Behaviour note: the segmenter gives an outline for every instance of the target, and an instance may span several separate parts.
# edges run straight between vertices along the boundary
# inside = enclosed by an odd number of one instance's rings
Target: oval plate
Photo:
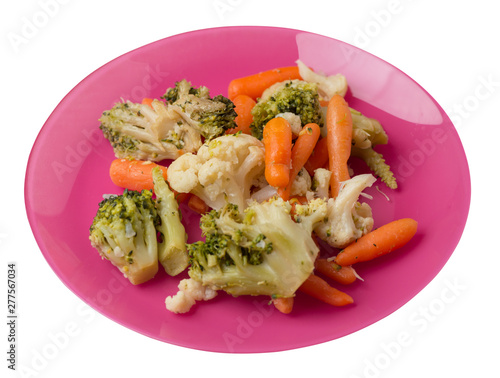
[[[402,306],[427,285],[442,268],[453,252],[461,236],[468,214],[470,198],[470,179],[466,157],[456,130],[444,111],[428,93],[401,71],[371,54],[334,39],[302,31],[269,27],[225,27],[190,32],[160,40],[125,54],[98,69],[77,85],[59,104],[42,128],[31,152],[26,174],[25,195],[27,214],[35,237],[44,256],[61,281],[80,298],[102,314],[124,326],[155,339],[189,348],[220,352],[269,352],[297,348],[330,341],[361,329],[383,318]],[[122,193],[109,179],[108,171],[113,155],[111,147],[101,134],[98,120],[101,114],[122,98],[138,102],[144,97],[159,97],[178,80],[185,78],[195,85],[206,85],[213,95],[226,93],[230,79],[277,67],[294,65],[298,58],[315,70],[330,74],[341,73],[347,77],[350,89],[346,97],[350,106],[381,122],[389,135],[389,144],[378,148],[392,168],[399,181],[398,190],[390,190],[378,181],[375,185],[388,196],[388,201],[375,186],[366,191],[373,196],[371,202],[376,226],[404,217],[411,217],[419,221],[419,232],[409,244],[393,254],[359,266],[356,271],[365,279],[343,289],[354,298],[356,304],[342,308],[335,308],[298,293],[292,315],[282,315],[262,297],[232,297],[222,294],[212,301],[200,303],[186,315],[175,315],[165,309],[164,298],[176,292],[180,277],[172,278],[161,272],[151,281],[139,286],[132,286],[111,264],[102,260],[89,243],[88,231],[103,193]],[[199,237],[198,216],[183,208],[183,218],[192,242]]]

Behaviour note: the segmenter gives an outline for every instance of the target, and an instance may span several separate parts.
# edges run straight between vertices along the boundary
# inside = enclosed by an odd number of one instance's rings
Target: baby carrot
[[[126,189],[139,191],[144,190],[152,190],[154,186],[153,182],[152,173],[153,168],[158,166],[162,170],[164,178],[167,179],[167,168],[150,161],[133,160],[123,159],[114,159],[111,164],[109,171],[110,177],[113,183],[118,186]]]
[[[338,95],[334,95],[330,100],[328,104],[326,119],[328,147],[329,161],[329,167],[332,173],[330,183],[331,197],[335,198],[338,194],[341,182],[348,180],[350,177],[347,164],[351,152],[352,134],[352,118],[348,105],[342,96]]]
[[[318,258],[315,262],[315,269],[320,273],[333,280],[337,282],[345,285],[350,284],[356,281],[357,276],[354,270],[351,266],[345,266],[343,267],[337,264],[333,261],[329,261],[325,258]]]
[[[252,98],[244,94],[240,94],[232,100],[235,106],[235,110],[237,114],[235,121],[238,127],[228,130],[227,133],[234,134],[240,131],[245,134],[251,135],[250,125],[253,121],[253,116],[251,112],[256,103]]]
[[[417,221],[410,218],[403,218],[386,224],[364,235],[338,253],[335,262],[342,266],[346,266],[351,265],[357,262],[362,262],[371,260],[375,258],[386,254],[405,245],[416,233],[418,225]]]
[[[285,314],[287,314],[291,313],[292,309],[293,309],[294,299],[293,297],[280,297],[278,298],[273,298],[272,301],[276,309]]]
[[[190,209],[200,214],[204,214],[208,212],[210,209],[208,205],[200,198],[197,196],[192,194],[189,198],[187,204]]]
[[[311,155],[307,161],[304,166],[305,168],[312,177],[314,174],[315,170],[319,168],[323,168],[327,163],[329,159],[328,153],[328,149],[327,138],[325,137],[319,139]]]
[[[228,88],[228,98],[232,100],[239,94],[243,94],[247,95],[255,100],[260,97],[265,89],[278,82],[288,80],[301,79],[297,65],[288,67],[277,68],[261,72],[251,75],[235,79],[230,82]]]
[[[313,274],[311,274],[306,280],[299,288],[299,290],[309,295],[326,303],[330,304],[334,306],[342,306],[350,304],[354,302],[352,297],[345,293],[329,285],[326,281],[319,277]]]
[[[314,123],[309,123],[304,126],[295,142],[291,151],[291,166],[288,184],[284,187],[280,187],[278,190],[278,194],[285,200],[289,200],[292,186],[297,175],[309,158],[320,136],[320,129],[318,125]]]
[[[151,98],[143,98],[142,103],[142,104],[149,105],[151,108],[152,106],[153,99]]]
[[[282,117],[272,118],[264,127],[262,141],[265,148],[265,178],[270,185],[276,187],[284,187],[289,183],[291,159],[292,135],[290,124]]]

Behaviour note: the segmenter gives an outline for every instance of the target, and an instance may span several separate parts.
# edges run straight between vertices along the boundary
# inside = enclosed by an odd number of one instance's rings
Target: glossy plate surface
[[[427,285],[446,263],[460,239],[468,214],[470,198],[470,179],[466,157],[456,130],[444,111],[428,93],[401,71],[373,55],[334,39],[297,30],[263,27],[226,27],[189,32],[152,43],[119,57],[95,71],[81,82],[60,102],[43,127],[32,150],[26,174],[25,198],[28,217],[35,237],[46,260],[65,285],[94,309],[126,327],[158,340],[190,348],[220,352],[267,352],[291,349],[333,340],[361,329],[381,319],[401,307]],[[122,193],[109,179],[108,170],[113,156],[112,149],[98,128],[100,114],[122,98],[138,102],[144,97],[158,97],[178,80],[186,78],[194,84],[207,86],[213,95],[226,93],[230,79],[277,67],[293,65],[298,58],[315,70],[329,74],[342,73],[347,77],[350,89],[346,97],[350,106],[381,122],[389,135],[389,144],[379,148],[399,180],[399,189],[392,191],[378,181],[375,185],[390,198],[389,202],[375,187],[365,191],[373,196],[371,202],[376,226],[404,217],[411,217],[419,221],[419,232],[408,245],[393,254],[359,266],[356,271],[366,280],[341,289],[353,296],[356,304],[342,308],[331,307],[298,293],[292,315],[283,315],[268,305],[268,298],[258,297],[233,298],[222,294],[212,301],[198,304],[188,315],[174,315],[164,308],[164,299],[177,291],[178,277],[171,278],[160,272],[153,281],[134,287],[110,264],[99,257],[88,242],[88,230],[104,193]],[[184,220],[192,242],[198,237],[198,217],[183,208]],[[363,166],[355,163],[359,173],[363,173]]]

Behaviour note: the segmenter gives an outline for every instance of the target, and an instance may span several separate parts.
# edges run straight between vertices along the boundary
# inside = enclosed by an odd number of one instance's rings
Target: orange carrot
[[[191,195],[188,200],[187,204],[190,209],[200,214],[204,214],[208,212],[210,208],[202,199],[195,195]]]
[[[189,199],[191,195],[191,193],[179,193],[175,191],[173,191],[176,199],[178,203],[182,203]]]
[[[152,171],[154,167],[160,167],[163,173],[164,178],[167,179],[167,168],[150,161],[119,159],[114,159],[111,164],[109,171],[110,177],[113,183],[118,186],[126,189],[139,191],[144,190],[152,190],[154,186],[153,184]]]
[[[329,167],[332,173],[330,183],[331,193],[331,197],[335,198],[338,194],[340,188],[341,182],[350,179],[347,163],[351,153],[352,133],[352,118],[348,105],[342,96],[338,95],[334,95],[330,100],[328,104],[326,120],[329,160]]]
[[[371,260],[375,258],[386,254],[405,245],[416,233],[418,225],[417,221],[410,218],[403,218],[386,224],[364,235],[339,252],[335,260],[336,263],[342,266],[346,266],[351,265],[357,262],[362,262]]]
[[[142,103],[142,104],[149,105],[151,108],[152,106],[153,99],[151,98],[143,98]]]
[[[251,135],[250,125],[253,121],[253,116],[251,112],[256,103],[252,98],[244,94],[242,94],[237,96],[232,100],[235,106],[235,110],[237,114],[235,121],[238,127],[231,129],[227,130],[227,134],[234,134],[240,131],[245,134]]]
[[[354,302],[351,296],[329,285],[326,281],[319,277],[313,274],[311,274],[306,280],[299,288],[299,290],[309,295],[326,303],[330,304],[334,306],[342,306],[350,304]]]
[[[251,75],[235,79],[230,82],[228,88],[228,98],[232,100],[239,94],[243,94],[247,95],[255,100],[261,96],[264,90],[273,84],[287,80],[300,79],[299,71],[297,66],[287,67],[277,68],[261,72]]]
[[[328,147],[327,138],[325,137],[319,139],[311,155],[308,160],[304,166],[310,175],[313,176],[316,169],[322,168],[327,164],[329,159],[328,152]]]
[[[271,299],[276,309],[285,314],[288,314],[292,312],[294,301],[294,297],[281,297],[277,298]]]
[[[315,269],[320,273],[333,280],[337,282],[345,285],[350,284],[356,281],[357,276],[354,270],[351,266],[345,266],[343,267],[337,264],[333,261],[329,261],[325,258],[318,258],[315,262]]]
[[[276,187],[285,187],[289,182],[291,158],[292,134],[290,124],[284,118],[278,117],[272,119],[264,126],[262,143],[263,142],[265,149],[265,178],[270,185]]]
[[[295,142],[291,151],[291,166],[288,184],[284,187],[280,187],[278,190],[278,194],[286,201],[290,198],[291,188],[297,175],[309,158],[320,136],[320,129],[318,125],[314,123],[309,123],[304,126],[300,132],[298,137]]]

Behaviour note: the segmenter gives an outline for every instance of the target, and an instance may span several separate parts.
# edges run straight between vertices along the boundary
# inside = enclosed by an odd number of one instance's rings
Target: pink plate
[[[26,174],[25,193],[27,213],[34,235],[45,258],[63,283],[85,302],[104,315],[126,327],[158,340],[190,348],[220,352],[271,352],[308,346],[336,339],[361,329],[385,317],[405,304],[429,283],[446,263],[459,241],[467,218],[470,199],[470,178],[465,154],[455,128],[444,111],[428,93],[404,73],[373,55],[334,39],[298,30],[266,27],[224,27],[191,32],[163,39],[130,52],[108,63],[84,79],[60,102],[43,127],[32,150]],[[144,97],[158,97],[178,80],[186,78],[196,85],[207,85],[213,95],[226,93],[229,80],[275,67],[294,65],[298,58],[315,70],[329,74],[343,73],[347,78],[350,87],[346,98],[352,107],[382,122],[389,136],[389,144],[378,148],[392,168],[399,181],[399,188],[392,191],[377,181],[378,188],[390,197],[389,201],[374,187],[367,191],[374,198],[370,201],[377,226],[398,218],[411,217],[419,221],[419,231],[410,243],[397,252],[356,268],[365,281],[341,288],[355,298],[355,304],[341,308],[335,308],[298,293],[292,315],[283,315],[268,304],[269,298],[219,296],[214,300],[198,304],[188,315],[176,315],[168,312],[164,305],[165,297],[176,292],[179,279],[160,273],[151,282],[133,287],[111,264],[102,260],[89,244],[88,231],[103,193],[122,193],[109,179],[108,169],[113,156],[112,149],[98,128],[100,114],[122,98],[138,102]],[[192,242],[198,237],[198,218],[183,207],[184,220]],[[364,170],[363,165],[353,162],[358,174]]]

